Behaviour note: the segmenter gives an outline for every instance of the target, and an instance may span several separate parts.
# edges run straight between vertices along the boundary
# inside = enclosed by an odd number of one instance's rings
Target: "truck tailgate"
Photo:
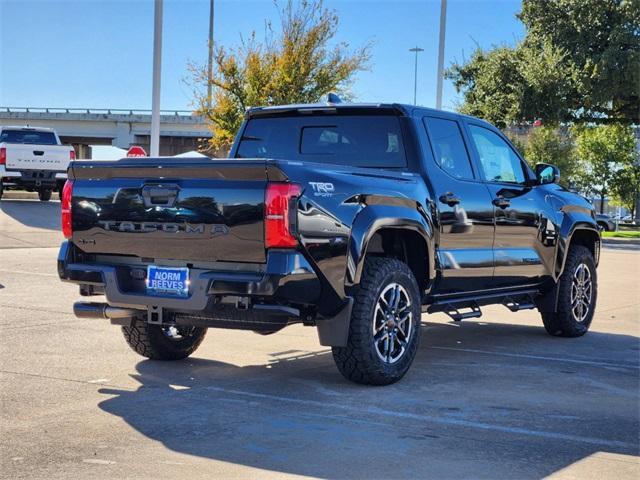
[[[224,261],[262,263],[266,260],[264,244],[264,197],[267,180],[284,180],[284,176],[276,167],[268,167],[264,160],[230,160],[157,158],[153,159],[122,159],[116,162],[73,162],[68,177],[74,181],[72,206],[73,242],[82,250],[89,253],[131,255],[143,258],[197,261]]]
[[[7,170],[18,170],[22,171],[35,170],[41,170],[61,172],[65,172],[69,164],[71,147],[63,145],[48,145],[16,144],[6,143],[6,166]]]

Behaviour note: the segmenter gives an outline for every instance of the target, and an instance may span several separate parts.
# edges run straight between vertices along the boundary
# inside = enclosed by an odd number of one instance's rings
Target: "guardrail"
[[[76,108],[34,107],[0,107],[0,113],[66,113],[89,114],[106,114],[151,115],[152,111],[150,110],[138,109],[112,109]],[[193,116],[195,112],[188,110],[160,110],[160,115],[189,116]]]

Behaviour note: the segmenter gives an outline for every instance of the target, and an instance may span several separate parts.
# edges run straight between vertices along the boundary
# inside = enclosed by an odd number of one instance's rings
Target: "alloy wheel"
[[[391,283],[384,288],[377,301],[373,317],[373,341],[376,353],[383,362],[390,364],[396,363],[406,352],[409,340],[412,334],[413,321],[410,298],[405,288],[397,283]]]
[[[592,276],[589,267],[584,263],[580,263],[574,271],[571,288],[571,311],[572,315],[577,322],[583,322],[590,313],[593,290]]]

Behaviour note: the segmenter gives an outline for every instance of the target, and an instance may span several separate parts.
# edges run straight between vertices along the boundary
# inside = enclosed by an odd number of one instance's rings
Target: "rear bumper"
[[[0,178],[6,183],[13,184],[30,188],[45,187],[53,187],[67,179],[67,173],[63,171],[33,170],[15,170],[7,169],[5,165],[0,165]]]
[[[0,165],[0,178],[6,179],[21,178],[22,174],[18,171],[8,171],[4,165]]]
[[[318,300],[320,292],[320,282],[313,269],[301,253],[287,250],[274,250],[269,252],[264,270],[259,272],[209,270],[194,268],[190,268],[190,295],[185,298],[149,295],[128,280],[129,266],[83,263],[79,261],[73,244],[65,240],[61,247],[58,259],[58,273],[61,280],[91,287],[98,292],[104,292],[109,305],[119,307],[146,310],[153,308],[160,308],[175,311],[206,312],[215,303],[248,302],[281,304],[312,305]]]

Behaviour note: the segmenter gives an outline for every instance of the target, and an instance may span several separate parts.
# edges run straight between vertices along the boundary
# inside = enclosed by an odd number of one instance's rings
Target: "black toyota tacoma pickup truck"
[[[317,327],[321,345],[331,346],[337,367],[346,378],[364,384],[390,384],[400,379],[408,370],[419,346],[421,313],[444,312],[456,321],[481,316],[481,306],[500,303],[511,311],[538,308],[548,334],[567,337],[581,336],[589,329],[596,303],[596,273],[601,239],[591,204],[558,185],[558,168],[543,163],[532,170],[500,130],[477,118],[400,104],[312,104],[250,109],[227,159],[139,158],[107,162],[78,161],[70,166],[62,200],[62,225],[65,237],[57,260],[60,279],[79,284],[81,296],[105,296],[101,302],[76,302],[74,312],[80,318],[105,318],[122,327],[126,341],[136,352],[151,359],[170,360],[185,358],[197,349],[209,327],[246,329],[269,335],[295,322]]]

